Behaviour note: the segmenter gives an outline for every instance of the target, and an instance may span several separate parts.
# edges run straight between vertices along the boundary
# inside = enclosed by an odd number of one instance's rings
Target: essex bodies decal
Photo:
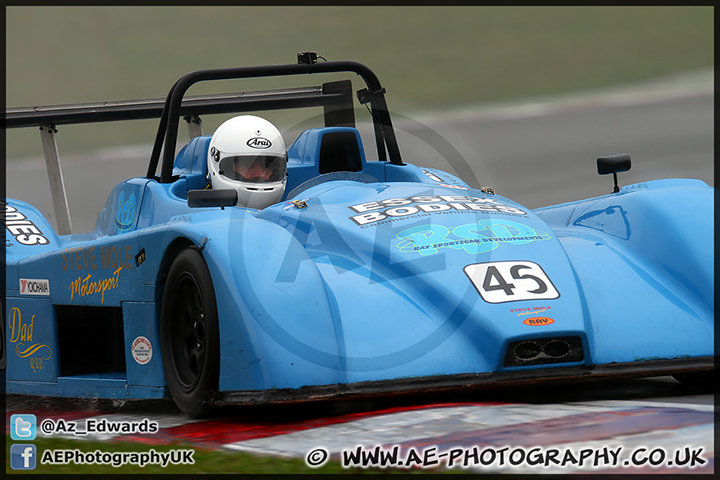
[[[502,243],[521,245],[540,240],[546,240],[550,238],[548,233],[536,230],[520,223],[502,219],[487,219],[455,227],[451,229],[441,225],[435,224],[422,225],[406,229],[396,234],[400,241],[396,247],[402,252],[415,252],[424,256],[436,254],[442,248],[449,248],[464,251],[471,254],[480,254],[494,250]]]
[[[519,216],[527,215],[527,212],[494,199],[457,195],[440,195],[436,196],[417,196],[402,198],[394,198],[369,202],[347,207],[359,214],[348,217],[358,225],[364,228],[401,219],[407,219],[413,216],[427,216],[434,213],[480,213]]]
[[[12,307],[8,316],[8,343],[14,346],[15,353],[21,358],[27,358],[33,372],[44,369],[44,362],[50,359],[52,355],[51,349],[48,345],[36,342],[33,338],[33,331],[35,316],[34,314],[28,322],[27,318],[23,321],[21,310],[17,307]]]
[[[15,208],[2,202],[0,202],[4,207],[4,214],[2,220],[7,229],[17,242],[23,245],[45,245],[50,243],[41,230],[30,220],[22,213]]]

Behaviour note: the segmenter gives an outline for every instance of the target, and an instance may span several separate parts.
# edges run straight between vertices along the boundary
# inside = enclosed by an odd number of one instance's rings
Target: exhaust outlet
[[[503,366],[507,367],[548,364],[570,362],[578,362],[583,360],[582,342],[579,337],[557,337],[553,338],[530,339],[514,342],[509,345],[504,359]]]

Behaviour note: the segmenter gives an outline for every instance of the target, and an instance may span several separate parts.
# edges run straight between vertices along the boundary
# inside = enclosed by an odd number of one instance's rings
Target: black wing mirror
[[[617,173],[630,170],[631,166],[631,157],[627,154],[619,154],[597,158],[597,164],[598,174],[603,175],[613,173],[614,187],[613,193],[617,193],[620,189],[618,183]]]
[[[208,189],[206,190],[192,190],[188,191],[188,206],[192,208],[207,207],[219,207],[223,208],[227,206],[235,206],[237,203],[237,190],[223,189],[216,190]]]

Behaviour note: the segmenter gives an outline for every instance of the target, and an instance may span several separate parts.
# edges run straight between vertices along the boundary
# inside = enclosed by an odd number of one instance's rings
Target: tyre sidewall
[[[184,250],[176,257],[169,271],[163,295],[161,314],[161,351],[166,382],[173,399],[182,412],[192,417],[204,417],[211,413],[213,396],[218,391],[220,358],[219,351],[219,337],[216,300],[211,276],[200,250],[191,247]],[[176,372],[176,363],[171,346],[171,330],[176,322],[171,318],[172,307],[171,302],[176,302],[178,278],[187,273],[193,276],[198,286],[203,305],[203,312],[205,316],[206,340],[204,361],[198,380],[190,390],[183,386]]]

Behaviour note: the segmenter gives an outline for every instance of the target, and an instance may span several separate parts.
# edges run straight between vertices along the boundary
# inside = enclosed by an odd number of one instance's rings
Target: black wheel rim
[[[184,271],[177,279],[172,310],[172,325],[170,333],[171,347],[174,367],[183,389],[190,391],[196,386],[201,376],[207,348],[207,325],[202,295],[194,276]]]

